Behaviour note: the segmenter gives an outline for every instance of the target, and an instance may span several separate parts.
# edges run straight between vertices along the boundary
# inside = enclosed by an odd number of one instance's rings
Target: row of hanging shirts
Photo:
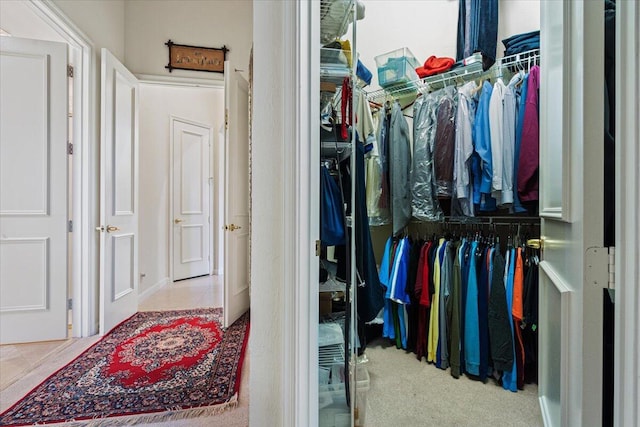
[[[483,237],[477,234],[463,237],[445,236],[423,240],[407,237],[389,239],[386,244],[380,271],[380,282],[385,291],[385,303],[383,317],[383,336],[393,341],[397,347],[414,352],[420,361],[423,357],[440,369],[450,369],[451,375],[456,378],[463,374],[484,381],[493,376],[504,388],[515,392],[523,388],[525,383],[537,382],[538,252],[522,246],[508,246],[503,254],[494,236]]]
[[[492,212],[537,214],[539,146],[539,101],[540,71],[538,65],[532,65],[529,71],[513,63],[508,66],[498,65],[479,81],[467,81],[461,86],[450,86],[419,96],[413,104],[413,125],[409,126],[401,105],[397,100],[385,103],[373,120],[377,125],[377,132],[366,160],[366,185],[368,214],[372,225],[393,224],[394,235],[413,218],[425,221],[440,221],[446,216],[469,217]],[[516,71],[510,79],[506,80],[507,68]],[[494,83],[490,82],[487,76],[492,76]],[[460,75],[454,82],[460,83]]]

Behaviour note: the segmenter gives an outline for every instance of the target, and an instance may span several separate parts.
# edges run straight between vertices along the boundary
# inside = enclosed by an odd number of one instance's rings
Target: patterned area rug
[[[140,312],[123,322],[73,361],[55,373],[0,416],[0,426],[13,426],[65,422],[81,425],[127,425],[156,422],[211,415],[236,406],[242,365],[249,331],[249,313],[245,314],[226,330],[221,327],[222,308],[157,312]]]

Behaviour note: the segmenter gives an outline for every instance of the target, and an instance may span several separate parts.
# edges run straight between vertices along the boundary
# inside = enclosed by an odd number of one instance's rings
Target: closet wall
[[[374,57],[381,54],[403,47],[408,47],[415,56],[419,63],[423,63],[430,55],[456,57],[458,10],[459,2],[454,0],[431,0],[427,1],[399,0],[397,1],[365,1],[365,18],[357,23],[357,48],[361,61],[373,72],[372,88],[378,87]],[[540,29],[540,0],[510,0],[499,2],[498,48],[497,53],[498,57],[503,56],[504,49],[501,40],[511,35]]]

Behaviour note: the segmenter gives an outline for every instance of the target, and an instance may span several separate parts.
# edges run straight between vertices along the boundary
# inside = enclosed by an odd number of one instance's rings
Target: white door
[[[225,66],[225,120],[226,124],[225,155],[224,240],[225,253],[224,260],[224,313],[225,327],[230,325],[249,309],[250,274],[249,269],[249,240],[250,236],[249,211],[249,95],[248,82],[226,61]]]
[[[212,131],[210,127],[178,118],[171,117],[171,129],[173,168],[172,224],[173,230],[173,281],[210,274],[210,222],[210,197],[211,191],[210,166],[210,152],[212,141]]]
[[[0,344],[63,339],[67,338],[67,198],[67,46],[62,43],[5,37],[0,37]]]
[[[100,214],[101,224],[98,228],[100,235],[100,333],[104,334],[137,311],[138,305],[138,165],[138,81],[108,50],[102,48],[101,89],[101,133]]]
[[[603,288],[607,287],[607,253],[603,246],[603,128],[604,34],[602,2],[541,2],[540,174],[540,208],[543,245],[539,284],[539,393],[545,426],[575,426],[599,424],[602,418],[602,312]]]

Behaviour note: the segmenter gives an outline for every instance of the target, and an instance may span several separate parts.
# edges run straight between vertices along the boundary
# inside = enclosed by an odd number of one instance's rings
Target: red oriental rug
[[[226,330],[221,327],[222,308],[156,312],[139,312],[119,325],[73,361],[52,375],[13,406],[0,415],[0,426],[14,426],[75,421],[79,424],[129,425],[211,415],[236,406],[242,365],[249,331],[249,313],[245,314]]]

